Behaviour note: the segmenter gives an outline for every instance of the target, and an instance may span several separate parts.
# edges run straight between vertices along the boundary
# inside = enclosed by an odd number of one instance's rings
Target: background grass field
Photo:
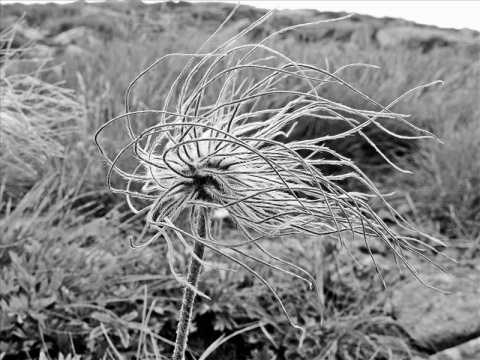
[[[170,358],[182,288],[171,275],[165,258],[165,246],[159,241],[138,252],[129,248],[128,237],[142,232],[142,220],[132,217],[122,199],[105,191],[105,167],[93,142],[93,134],[102,123],[123,112],[123,95],[132,78],[162,55],[174,52],[195,52],[232,9],[230,5],[167,3],[147,6],[139,2],[95,4],[77,3],[66,5],[2,5],[2,30],[7,30],[21,18],[22,29],[2,34],[2,67],[1,188],[0,359],[55,358],[79,355],[82,359],[119,358]],[[411,114],[411,122],[436,134],[445,144],[430,140],[409,142],[389,137],[372,127],[365,130],[395,162],[412,171],[413,175],[396,174],[362,139],[352,136],[331,145],[334,149],[356,161],[384,192],[396,192],[389,198],[395,208],[422,230],[447,242],[462,265],[478,261],[480,245],[480,89],[479,33],[442,31],[401,21],[356,16],[350,19],[285,34],[272,45],[293,59],[333,70],[351,63],[369,63],[382,69],[350,68],[341,77],[384,106],[411,88],[440,79],[445,85],[419,91],[395,106],[396,112]],[[200,285],[213,301],[200,300],[194,311],[194,328],[190,338],[191,355],[198,359],[218,338],[252,325],[251,330],[240,333],[211,352],[208,359],[401,359],[430,351],[410,338],[385,306],[387,295],[361,247],[354,250],[366,258],[362,266],[354,263],[328,239],[320,245],[311,239],[291,239],[277,246],[288,258],[315,274],[323,286],[325,309],[323,328],[315,304],[315,296],[302,283],[262,270],[278,290],[294,319],[308,329],[305,337],[290,327],[270,293],[246,273],[205,270]],[[160,108],[171,84],[182,69],[180,62],[169,62],[155,71],[135,89],[134,105],[137,109]],[[253,42],[283,26],[323,18],[334,18],[339,13],[281,12],[250,37]],[[242,6],[219,37],[227,39],[264,13],[257,9]],[[323,86],[321,96],[353,107],[368,108],[369,104],[340,86]],[[304,118],[293,134],[293,139],[341,131],[332,123],[319,124]],[[390,286],[402,279],[396,268],[385,265],[385,275]],[[63,44],[58,35],[80,27],[82,36]],[[30,43],[26,29],[40,29],[39,46]],[[401,28],[401,40],[380,30],[391,27]],[[225,238],[239,236],[227,222],[222,233]],[[48,51],[49,59],[39,60],[39,50]],[[187,257],[178,257],[177,263],[187,267]],[[281,105],[283,99],[272,99],[272,106]],[[116,140],[109,144],[113,149],[121,142]],[[359,184],[344,184],[354,190]],[[126,135],[118,128],[118,139]],[[371,204],[380,213],[381,205]],[[410,134],[408,128],[397,130]]]

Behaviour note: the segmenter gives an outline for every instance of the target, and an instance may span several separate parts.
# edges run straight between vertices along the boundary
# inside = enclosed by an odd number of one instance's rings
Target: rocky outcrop
[[[404,25],[400,26],[389,26],[379,29],[376,35],[376,39],[380,46],[384,48],[391,48],[401,46],[407,47],[409,49],[418,49],[427,52],[437,47],[441,47],[465,45],[469,45],[477,41],[468,34],[460,31],[443,29],[432,27]]]
[[[480,338],[477,338],[470,341],[455,347],[447,349],[437,353],[430,356],[415,356],[410,360],[476,360],[480,359]]]
[[[448,349],[433,355],[429,357],[429,360],[476,360],[480,358],[480,337],[470,341],[453,348]]]
[[[148,32],[154,38],[158,32],[167,31],[174,32],[183,31],[187,28],[198,28],[200,21],[204,30],[211,27],[213,32],[233,9],[233,4],[170,2],[146,5],[141,2],[112,4],[107,6],[80,3],[71,5],[71,23],[64,18],[50,20],[51,37],[33,28],[22,30],[19,41],[28,40],[51,42],[64,46],[73,44],[85,47],[82,38],[86,37],[89,43],[101,33],[106,36],[131,36],[133,29],[144,34]],[[401,19],[389,18],[377,18],[366,15],[357,14],[341,21],[328,22],[312,27],[292,29],[279,37],[292,37],[297,40],[313,43],[333,41],[362,48],[378,47],[387,49],[401,47],[420,50],[426,52],[438,47],[446,47],[465,48],[474,54],[478,53],[480,36],[477,31],[469,30],[442,29],[434,26],[421,25]],[[266,22],[248,34],[251,39],[260,38],[282,28],[297,24],[322,20],[331,20],[348,14],[344,12],[322,12],[304,9],[304,10],[279,10]],[[243,28],[265,14],[267,10],[242,5],[233,16],[228,26],[232,28]],[[0,29],[18,20],[14,6],[5,5],[3,11]],[[92,31],[99,32],[92,37]]]
[[[457,268],[449,271],[451,275],[440,272],[436,269],[426,273],[423,269],[419,271],[423,279],[427,284],[450,293],[444,293],[426,287],[413,277],[398,284],[392,291],[392,308],[394,316],[409,334],[414,339],[429,353],[435,353],[469,341],[480,336],[480,275],[478,271],[467,268]]]

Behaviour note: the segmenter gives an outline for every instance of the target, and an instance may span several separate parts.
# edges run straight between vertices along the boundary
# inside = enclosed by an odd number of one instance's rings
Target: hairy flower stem
[[[190,287],[185,287],[184,295],[180,312],[180,317],[177,329],[177,334],[173,356],[172,360],[184,360],[189,329],[192,317],[193,307],[195,297],[195,293]],[[201,268],[201,263],[196,258],[192,256],[187,281],[195,288],[197,287]],[[195,241],[194,249],[194,253],[199,259],[203,259],[204,252],[205,248],[203,244]],[[205,237],[205,218],[199,225],[198,233],[200,237]]]

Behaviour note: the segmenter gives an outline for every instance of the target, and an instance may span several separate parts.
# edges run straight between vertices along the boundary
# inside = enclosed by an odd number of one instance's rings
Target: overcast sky
[[[441,27],[461,29],[462,28],[468,28],[480,31],[480,1],[318,1],[292,0],[288,1],[274,0],[246,0],[241,3],[263,8],[273,8],[277,6],[280,9],[298,9],[307,8],[316,9],[322,11],[343,11],[362,14],[366,14],[378,17],[383,17],[385,16],[402,18],[424,24],[435,25]],[[5,4],[14,2],[31,3],[41,3],[52,2],[52,0],[0,0],[0,4]],[[66,3],[73,2],[72,0],[56,0],[57,3]],[[144,2],[157,2],[160,0],[144,0]],[[108,0],[111,1],[129,1],[127,0]],[[224,1],[227,2],[235,3],[238,1]],[[90,0],[93,2],[100,0]]]

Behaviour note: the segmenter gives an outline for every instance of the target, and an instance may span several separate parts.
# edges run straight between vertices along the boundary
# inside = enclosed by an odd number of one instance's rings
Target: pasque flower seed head
[[[268,45],[269,41],[277,35],[301,26],[314,26],[321,22],[290,27],[269,36],[258,44],[240,43],[250,31],[257,27],[270,16],[270,12],[237,35],[210,51],[205,50],[223,26],[194,54],[173,54],[162,57],[139,75],[131,84],[126,94],[126,113],[106,123],[97,133],[97,137],[114,123],[124,122],[131,141],[115,156],[109,156],[106,149],[97,142],[109,165],[108,183],[114,192],[125,194],[134,213],[145,213],[148,226],[158,232],[152,240],[163,237],[168,245],[171,268],[175,276],[187,286],[193,287],[175,271],[173,253],[183,246],[195,257],[191,244],[197,242],[237,263],[253,273],[274,292],[269,283],[246,263],[251,260],[314,283],[310,275],[294,264],[279,258],[262,247],[262,243],[286,235],[298,234],[318,237],[320,242],[325,236],[336,236],[343,245],[344,236],[360,237],[367,245],[372,238],[379,238],[401,263],[415,272],[405,256],[405,249],[424,258],[421,247],[434,249],[417,239],[395,233],[372,210],[367,201],[372,195],[381,198],[399,226],[412,231],[417,231],[386,202],[375,186],[352,161],[328,147],[330,142],[355,134],[361,136],[391,165],[401,171],[374,143],[363,131],[368,126],[375,126],[392,136],[405,137],[388,130],[382,123],[385,119],[395,120],[419,133],[414,138],[435,138],[432,134],[409,123],[404,115],[391,112],[392,105],[411,92],[404,94],[387,106],[382,106],[340,78],[342,68],[332,72],[293,60]],[[188,60],[167,93],[162,110],[131,110],[129,99],[135,85],[158,67],[167,64],[171,58]],[[307,117],[322,122],[348,123],[349,130],[316,138],[292,141],[288,135]],[[333,84],[354,92],[377,107],[377,111],[358,110],[319,96],[320,88]],[[212,231],[212,214],[215,209],[228,209],[229,217],[244,238],[238,241],[215,238]],[[342,185],[348,178],[357,181],[370,191],[366,193],[345,190]],[[134,171],[126,170],[121,165],[133,156],[138,162]],[[190,230],[181,229],[177,223],[180,216],[188,215]],[[155,117],[155,123],[142,129],[139,123],[143,116]],[[111,178],[118,174],[125,184],[124,188],[113,188]],[[341,172],[329,174],[320,170],[326,165],[342,168]],[[143,208],[136,208],[134,197],[147,202]],[[204,224],[204,231],[198,231],[200,224]],[[350,66],[369,66],[364,64],[354,64]]]

